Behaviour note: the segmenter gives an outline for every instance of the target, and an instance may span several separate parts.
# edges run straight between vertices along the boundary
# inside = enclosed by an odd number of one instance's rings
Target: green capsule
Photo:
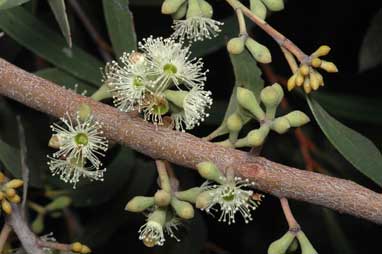
[[[131,212],[142,212],[148,208],[154,205],[155,201],[154,202],[154,197],[136,196],[128,202],[125,208],[125,210],[127,210]]]
[[[272,57],[270,52],[268,48],[249,37],[250,38],[247,38],[245,45],[252,55],[256,60],[257,61],[261,63],[268,63],[272,62]]]
[[[289,230],[287,233],[283,235],[280,239],[277,240],[272,243],[271,244],[268,249],[268,254],[285,254],[288,248],[291,244],[295,237]]]
[[[161,10],[162,13],[165,14],[172,14],[176,12],[186,0],[165,0],[162,5]]]
[[[284,9],[284,0],[262,0],[265,5],[266,5],[269,10],[274,11],[280,11]]]
[[[250,9],[252,12],[254,14],[260,18],[264,20],[265,20],[267,12],[266,6],[265,6],[261,0],[250,0]]]
[[[294,111],[293,111],[284,116],[289,122],[291,127],[299,127],[306,124],[306,123],[310,122],[310,118],[304,113],[301,111],[296,110]]]
[[[211,162],[202,162],[196,165],[196,167],[200,175],[204,178],[208,180],[211,180],[216,182],[220,182],[222,177],[222,174],[215,164]]]
[[[243,125],[243,123],[241,117],[236,113],[232,113],[227,119],[227,123],[226,121],[227,127],[228,128],[230,132],[231,131],[237,132],[240,131]]]
[[[193,206],[189,203],[185,201],[182,201],[174,197],[171,200],[171,205],[174,209],[176,213],[180,218],[185,219],[190,219],[194,217],[194,210]]]
[[[280,134],[283,134],[289,130],[291,126],[288,120],[284,117],[279,117],[275,119],[274,120],[271,125],[271,129]]]

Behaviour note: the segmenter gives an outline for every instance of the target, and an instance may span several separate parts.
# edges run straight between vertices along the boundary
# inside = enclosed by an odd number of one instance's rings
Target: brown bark
[[[215,163],[223,170],[230,168],[235,170],[237,174],[254,181],[257,189],[274,195],[278,197],[285,197],[316,204],[382,224],[382,195],[361,186],[353,182],[316,173],[301,170],[276,163],[261,157],[254,157],[244,152],[220,146],[206,141],[186,133],[178,132],[163,128],[156,129],[154,125],[144,122],[139,118],[119,111],[112,107],[95,101],[90,98],[78,95],[51,82],[24,71],[9,63],[4,60],[0,59],[0,94],[6,96],[35,109],[57,117],[62,117],[66,111],[73,116],[80,104],[87,103],[92,107],[95,118],[103,123],[105,135],[109,138],[130,147],[155,159],[162,159],[180,165],[192,168],[197,164],[203,161],[211,161]]]

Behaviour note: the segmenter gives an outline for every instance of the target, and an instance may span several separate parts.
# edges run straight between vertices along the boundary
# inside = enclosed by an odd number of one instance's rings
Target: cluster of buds
[[[264,63],[269,63],[272,61],[272,57],[270,52],[268,48],[250,37],[249,38],[247,34],[243,34],[229,40],[227,44],[227,49],[229,53],[234,55],[241,54],[247,47],[247,49],[255,59],[257,62]]]
[[[28,202],[28,206],[37,213],[37,215],[31,225],[32,230],[37,234],[39,234],[43,232],[45,225],[45,223],[44,223],[46,215],[48,215],[54,218],[61,216],[61,210],[68,207],[71,203],[72,201],[70,197],[66,196],[61,196],[54,198],[51,202],[44,206],[34,203],[30,201]]]
[[[60,179],[73,184],[74,189],[82,176],[91,180],[103,181],[103,175],[106,170],[101,168],[102,166],[99,156],[103,157],[108,148],[108,140],[103,136],[102,125],[93,118],[90,106],[83,104],[80,106],[75,119],[71,119],[68,113],[61,118],[62,124],[58,124],[54,123],[51,128],[55,133],[51,138],[49,142],[49,146],[59,150],[52,155],[47,157],[50,159],[48,165],[52,175],[60,174]]]
[[[86,254],[91,253],[91,249],[87,246],[83,244],[82,244],[79,242],[75,242],[71,244],[71,251],[75,253]]]
[[[276,83],[261,90],[260,97],[261,101],[265,107],[265,112],[261,107],[254,93],[249,89],[238,87],[237,92],[237,100],[240,107],[232,114],[227,119],[226,123],[230,134],[229,137],[229,144],[238,147],[254,147],[262,145],[271,130],[272,130],[280,134],[287,132],[292,127],[299,127],[309,122],[310,120],[306,114],[300,111],[293,111],[283,116],[276,117],[276,111],[284,95],[283,88],[278,84]],[[260,127],[249,132],[246,137],[239,139],[238,138],[239,133],[243,126],[244,120],[248,115],[258,121],[260,125]]]
[[[250,0],[250,8],[252,12],[253,13],[260,18],[264,20],[266,17],[267,13],[267,9],[270,11],[280,11],[284,9],[284,0]]]
[[[12,213],[12,208],[10,203],[20,203],[21,199],[19,195],[17,194],[16,189],[22,186],[23,185],[23,181],[19,179],[13,179],[9,181],[8,182],[5,176],[1,171],[0,173],[0,198],[2,210],[8,215]]]
[[[162,5],[162,10],[161,8],[163,14],[172,15],[174,22],[173,26],[174,32],[171,36],[175,39],[179,38],[182,42],[185,38],[190,41],[202,41],[205,39],[210,39],[217,36],[221,31],[220,26],[224,24],[211,18],[213,15],[213,8],[207,1],[203,0],[165,0]]]
[[[279,239],[270,244],[267,254],[283,254],[295,252],[300,246],[301,250],[301,254],[317,254],[317,252],[314,248],[309,240],[303,231],[299,229],[297,232],[293,231],[289,231],[286,233]]]
[[[287,83],[287,87],[289,91],[290,91],[296,87],[303,87],[305,93],[309,94],[313,90],[317,90],[320,86],[324,86],[324,82],[323,77],[315,68],[321,68],[327,72],[332,73],[339,72],[335,64],[331,62],[320,59],[319,57],[327,55],[330,51],[330,46],[323,45],[318,48],[315,52],[308,57],[308,60],[302,63],[299,68],[289,79]]]

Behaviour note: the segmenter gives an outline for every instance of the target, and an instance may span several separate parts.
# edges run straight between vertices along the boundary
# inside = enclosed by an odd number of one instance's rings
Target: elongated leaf
[[[380,117],[382,114],[382,101],[380,100],[367,98],[358,96],[348,95],[337,95],[326,93],[319,92],[313,94],[313,98],[315,98],[321,105],[325,105],[325,107],[328,111],[330,113],[337,117],[348,119],[354,121],[359,121],[365,123],[378,124],[382,124],[382,118]]]
[[[29,1],[31,0],[0,0],[0,10],[2,10],[11,8],[16,7]]]
[[[101,78],[100,67],[104,65],[97,59],[75,46],[68,48],[65,41],[61,36],[47,28],[44,24],[39,21],[33,16],[21,7],[18,7],[1,12],[0,19],[0,28],[2,29],[10,36],[19,43],[36,54],[39,55],[58,67],[70,73],[76,77],[87,81],[98,86],[101,82]]]
[[[48,0],[50,6],[58,23],[63,34],[70,48],[72,47],[72,43],[71,34],[69,23],[66,11],[66,8],[64,0]]]
[[[365,175],[381,186],[382,184],[382,157],[381,153],[371,141],[357,132],[342,124],[331,116],[313,99],[308,97],[308,102],[314,116],[323,132],[335,148],[356,168]]]
[[[103,0],[104,12],[106,20],[107,26],[114,50],[117,56],[121,56],[124,52],[128,52],[136,49],[137,43],[132,13],[129,9],[129,0]]]
[[[264,86],[264,82],[261,77],[261,72],[256,62],[253,58],[248,51],[244,51],[241,55],[230,55],[231,61],[232,62],[235,75],[235,83],[225,115],[223,120],[221,124],[211,135],[213,137],[219,136],[228,133],[228,130],[226,126],[226,120],[230,115],[236,111],[239,106],[236,97],[236,93],[237,87],[244,87],[254,92],[256,96],[259,96],[261,90]],[[247,118],[248,119],[243,119],[245,124],[251,119]]]

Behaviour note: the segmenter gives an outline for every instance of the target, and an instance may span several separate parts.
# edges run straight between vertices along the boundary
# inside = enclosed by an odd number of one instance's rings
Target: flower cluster
[[[139,43],[139,48],[140,52],[125,53],[120,59],[120,63],[114,61],[107,64],[105,68],[104,81],[113,95],[115,106],[122,111],[127,112],[137,110],[143,113],[145,120],[150,121],[157,125],[163,124],[163,118],[166,114],[170,114],[173,122],[177,130],[191,129],[203,121],[207,115],[206,110],[212,104],[211,93],[204,90],[204,86],[207,71],[203,71],[203,62],[199,59],[190,57],[190,52],[189,47],[184,47],[182,43],[169,38],[165,39],[161,37],[157,38],[150,37]]]
[[[2,210],[3,211],[8,215],[12,213],[12,208],[11,203],[15,204],[20,203],[21,199],[19,195],[17,194],[16,189],[21,187],[23,185],[23,181],[19,179],[13,179],[8,181],[5,176],[1,171],[0,173],[0,197],[1,205],[0,214]]]
[[[93,116],[88,112],[85,118],[80,110],[73,122],[68,113],[63,117],[61,119],[62,125],[54,123],[51,127],[52,131],[55,132],[50,141],[50,146],[59,149],[52,156],[48,156],[49,160],[48,165],[52,175],[60,175],[60,179],[73,184],[74,189],[82,176],[91,180],[103,181],[103,175],[106,169],[101,169],[102,164],[99,158],[101,156],[102,157],[108,148],[108,143],[101,130],[101,124],[94,120]]]

